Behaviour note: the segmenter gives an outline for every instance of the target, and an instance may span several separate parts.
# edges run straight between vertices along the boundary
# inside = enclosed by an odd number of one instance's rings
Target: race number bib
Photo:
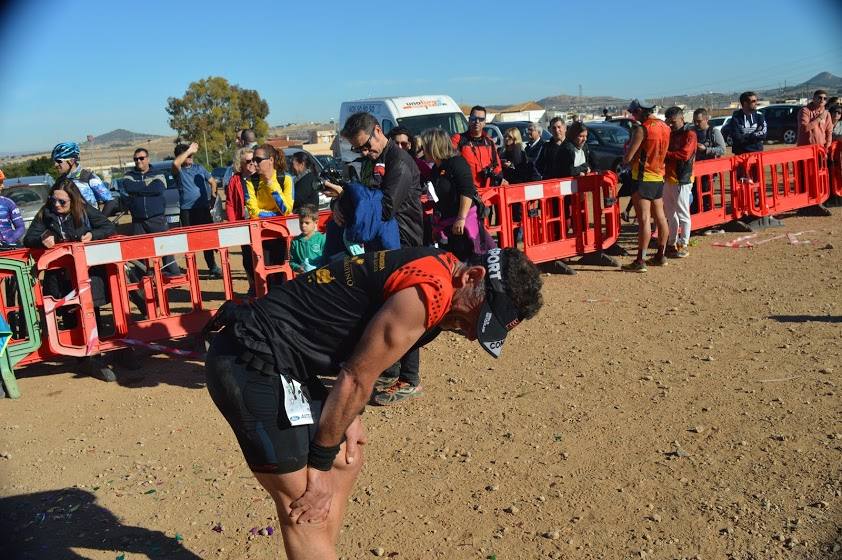
[[[284,405],[286,414],[291,426],[297,426],[313,424],[313,419],[309,401],[301,388],[301,384],[294,380],[288,379],[282,375],[281,380],[283,386],[284,396]]]

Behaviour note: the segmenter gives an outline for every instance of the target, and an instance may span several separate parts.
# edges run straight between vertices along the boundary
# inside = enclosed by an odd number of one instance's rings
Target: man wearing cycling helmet
[[[79,162],[80,150],[79,145],[74,141],[58,143],[52,150],[51,158],[60,176],[58,182],[65,176],[73,181],[88,204],[98,209],[106,216],[110,216],[116,213],[118,209],[118,204],[103,181],[91,170],[82,168]]]

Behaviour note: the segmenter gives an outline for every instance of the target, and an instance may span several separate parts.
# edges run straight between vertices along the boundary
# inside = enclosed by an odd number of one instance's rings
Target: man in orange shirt
[[[797,146],[812,145],[819,145],[829,149],[832,141],[832,134],[833,126],[830,114],[825,107],[828,96],[826,90],[818,90],[814,93],[812,101],[800,109],[798,116]]]
[[[655,266],[663,266],[667,264],[665,254],[668,228],[663,205],[663,198],[665,167],[665,157],[669,146],[670,130],[668,126],[654,115],[655,105],[634,98],[627,109],[638,124],[634,128],[622,163],[630,167],[633,193],[632,198],[639,224],[638,239],[638,250],[636,259],[631,263],[622,266],[622,270],[632,272],[646,272],[647,264]],[[645,256],[651,236],[650,221],[653,217],[658,230],[658,250],[655,257],[645,260]]]

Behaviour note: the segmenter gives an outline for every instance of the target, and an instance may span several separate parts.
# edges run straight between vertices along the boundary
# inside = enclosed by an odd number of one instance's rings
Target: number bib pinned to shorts
[[[291,426],[297,426],[313,424],[313,417],[308,398],[302,390],[301,384],[295,380],[289,379],[282,374],[280,377],[284,394],[284,408],[289,422]]]

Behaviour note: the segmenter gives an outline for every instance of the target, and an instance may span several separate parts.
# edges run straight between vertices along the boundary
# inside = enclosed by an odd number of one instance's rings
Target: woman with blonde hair
[[[482,253],[495,246],[494,242],[485,231],[478,212],[479,208],[484,209],[474,184],[470,168],[466,160],[457,153],[447,133],[439,128],[431,128],[422,132],[419,138],[427,160],[435,163],[430,175],[437,199],[432,227],[433,227],[433,238],[463,261]]]
[[[247,219],[248,215],[245,203],[245,191],[248,179],[252,177],[257,169],[253,156],[255,151],[251,148],[242,147],[235,152],[232,166],[233,174],[226,187],[226,196],[225,205],[226,217],[228,221],[235,221]],[[254,295],[253,272],[253,257],[250,245],[241,245],[241,251],[244,269],[247,277],[249,288],[248,295]]]

